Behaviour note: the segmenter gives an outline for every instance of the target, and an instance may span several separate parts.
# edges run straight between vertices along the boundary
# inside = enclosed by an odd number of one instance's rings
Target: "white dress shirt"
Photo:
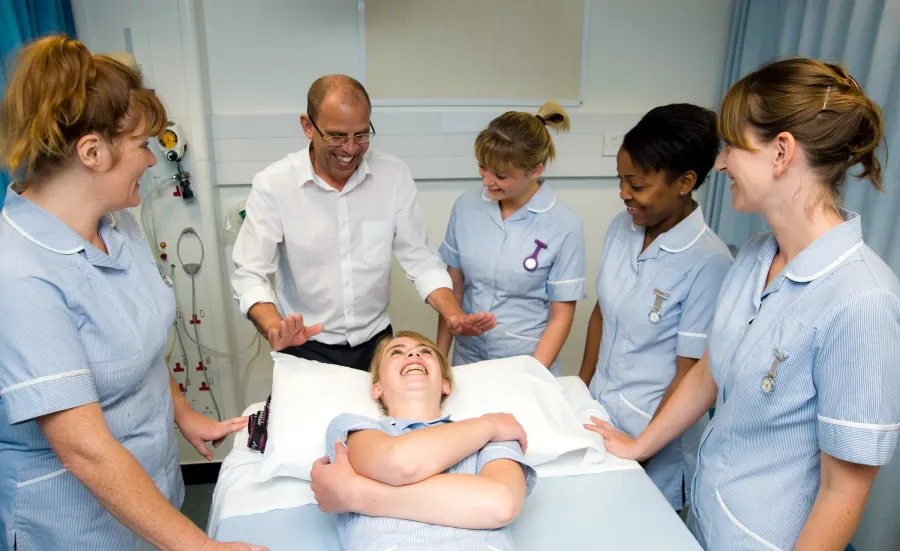
[[[306,325],[324,323],[324,331],[312,339],[327,344],[349,344],[354,346],[367,342],[390,324],[387,311],[390,294],[391,255],[395,256],[423,300],[437,288],[452,288],[452,282],[437,252],[428,246],[425,227],[416,199],[416,186],[406,165],[395,157],[370,149],[340,193],[315,174],[308,148],[277,161],[256,175],[246,205],[246,216],[234,246],[233,258],[236,268],[232,278],[234,295],[244,316],[255,303],[270,302],[275,303],[282,315],[301,313]],[[274,293],[269,279],[277,272]]]

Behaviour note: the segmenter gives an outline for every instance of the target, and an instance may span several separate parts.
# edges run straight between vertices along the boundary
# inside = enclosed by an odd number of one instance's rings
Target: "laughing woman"
[[[638,436],[705,352],[707,335],[720,285],[732,261],[726,246],[706,225],[700,206],[692,199],[692,192],[702,184],[713,167],[719,143],[714,112],[687,103],[654,108],[626,135],[617,157],[621,196],[626,208],[610,225],[601,257],[597,285],[598,301],[590,318],[581,375],[593,395],[607,410],[614,425],[633,437]],[[675,509],[680,511],[690,499],[684,490],[692,478],[702,422],[690,432],[657,453],[645,465],[647,473]]]

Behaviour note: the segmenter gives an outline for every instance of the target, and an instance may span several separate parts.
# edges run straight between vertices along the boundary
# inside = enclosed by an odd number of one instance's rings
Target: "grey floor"
[[[196,485],[188,485],[185,489],[185,497],[181,511],[200,528],[204,531],[206,530],[213,492],[215,484],[200,484]]]

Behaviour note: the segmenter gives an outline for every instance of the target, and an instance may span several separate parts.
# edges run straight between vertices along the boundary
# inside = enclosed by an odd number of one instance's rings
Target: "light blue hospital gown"
[[[0,225],[0,361],[0,549],[12,549],[16,541],[19,550],[118,551],[150,547],[105,510],[72,474],[64,469],[34,421],[36,417],[99,401],[110,434],[132,453],[163,494],[176,508],[181,506],[184,491],[177,454],[168,370],[163,357],[167,335],[174,318],[174,295],[163,278],[133,218],[124,212],[105,216],[98,230],[110,254],[106,255],[57,219],[9,188]]]
[[[335,516],[342,548],[347,551],[510,551],[514,549],[508,527],[494,530],[475,530],[433,525],[416,521],[383,517],[371,517],[353,513],[342,513]],[[334,461],[334,441],[339,440],[345,443],[350,433],[363,430],[379,430],[391,436],[398,436],[411,431],[450,422],[449,415],[426,423],[396,418],[384,418],[378,421],[363,416],[344,414],[333,419],[326,432],[326,446],[329,457]],[[477,475],[485,465],[494,460],[506,459],[518,462],[524,470],[526,481],[526,497],[531,494],[537,481],[537,473],[526,463],[518,442],[492,442],[447,470],[446,473]]]
[[[792,550],[808,517],[820,486],[820,452],[851,463],[882,466],[891,460],[900,430],[900,282],[887,265],[863,242],[860,216],[841,210],[845,222],[826,233],[796,257],[764,288],[778,246],[771,232],[755,237],[740,251],[722,289],[709,338],[710,371],[719,389],[715,414],[703,437],[694,487],[694,514],[690,520],[691,530],[706,549],[735,551]],[[776,351],[784,359],[775,372],[774,391],[766,394],[761,383],[773,366]]]
[[[733,260],[726,246],[706,225],[701,208],[697,205],[695,210],[676,226],[658,237],[642,252],[645,228],[634,226],[627,212],[620,213],[609,226],[597,276],[597,292],[602,318],[602,336],[596,371],[590,385],[591,394],[607,409],[614,426],[635,438],[645,429],[676,373],[676,356],[700,359],[706,350],[707,335],[721,284]],[[690,503],[689,487],[695,466],[698,441],[706,423],[702,422],[661,450],[645,464],[646,472],[676,511]],[[657,300],[656,289],[668,294],[661,302],[658,323],[653,323],[650,317]]]
[[[446,264],[463,272],[465,278],[462,309],[467,312],[491,312],[496,316],[497,327],[479,336],[457,337],[453,355],[453,365],[463,365],[486,360],[533,354],[549,320],[550,302],[576,301],[585,297],[585,249],[581,218],[556,198],[549,184],[544,183],[524,207],[503,220],[498,202],[491,200],[482,189],[469,191],[460,196],[454,205],[445,239],[440,248],[442,258]],[[532,272],[526,271],[523,262],[537,251],[537,268]],[[549,369],[559,377],[561,369],[558,358]],[[537,239],[548,247],[538,250]]]

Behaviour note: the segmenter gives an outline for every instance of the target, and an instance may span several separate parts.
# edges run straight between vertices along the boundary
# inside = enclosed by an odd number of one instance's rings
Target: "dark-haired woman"
[[[719,146],[714,112],[684,103],[653,108],[626,134],[616,159],[621,195],[627,209],[615,218],[607,231],[596,284],[598,299],[590,318],[580,376],[610,415],[612,425],[636,439],[706,350],[706,339],[718,292],[732,259],[727,247],[707,226],[700,207],[691,194],[702,184],[713,167]],[[682,511],[689,498],[685,491],[693,475],[702,421],[684,436],[675,440],[644,463],[647,473],[675,510]]]

